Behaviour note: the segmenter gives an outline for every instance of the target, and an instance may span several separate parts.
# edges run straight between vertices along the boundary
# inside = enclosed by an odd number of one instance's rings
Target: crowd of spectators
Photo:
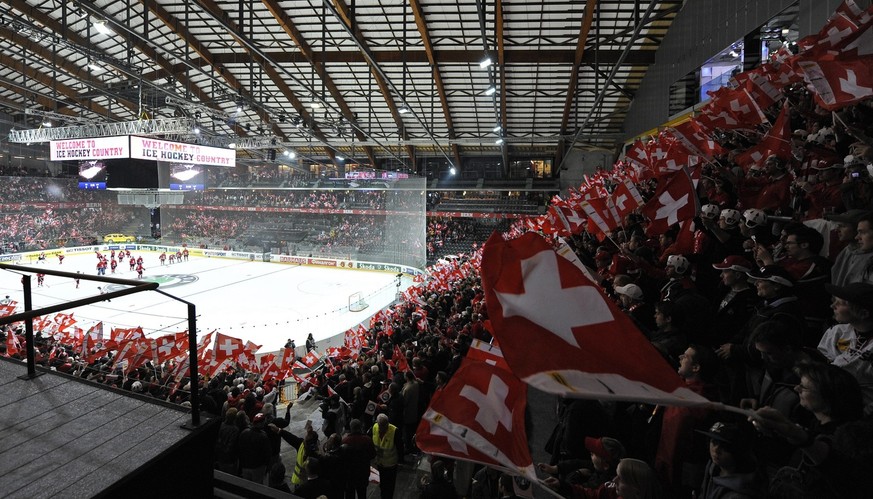
[[[445,254],[444,248],[448,246],[454,247],[456,243],[467,243],[463,250],[469,250],[473,243],[482,242],[471,239],[476,235],[477,220],[473,219],[459,219],[443,217],[432,217],[428,219],[426,232],[427,240],[427,262],[434,262],[436,259]]]
[[[570,245],[601,286],[691,390],[711,401],[745,409],[743,414],[710,406],[681,407],[567,398],[557,403],[557,424],[546,446],[549,459],[536,465],[544,484],[567,497],[677,498],[868,497],[873,483],[873,216],[873,114],[870,99],[832,114],[818,107],[806,87],[796,83],[783,91],[790,102],[791,156],[765,155],[748,169],[738,164],[739,158],[764,134],[722,130],[713,135],[725,152],[701,167],[697,194],[702,207],[690,230],[678,224],[659,234],[647,231],[649,222],[637,212],[628,216],[621,227],[601,237],[586,232],[569,238]],[[298,451],[291,480],[298,495],[338,497],[357,491],[373,457],[380,469],[382,497],[391,497],[396,467],[418,452],[412,437],[430,398],[456,372],[473,339],[490,340],[484,296],[476,270],[439,289],[426,285],[370,325],[358,357],[339,357],[317,369],[306,385],[324,401],[322,435],[308,427],[302,436],[287,432],[289,416],[278,417],[275,385],[241,369],[199,381],[207,394],[203,409],[224,418],[217,449],[217,468],[290,491],[279,455],[282,439]],[[118,386],[181,402],[186,398],[184,377],[175,385],[168,366],[150,366],[130,379],[112,371],[110,358],[84,367],[69,359],[56,367]],[[510,493],[513,481],[482,468],[474,473],[452,473],[453,463],[439,459],[421,495],[499,497]],[[366,227],[342,223],[323,235],[326,244],[357,243]],[[40,356],[49,364],[77,355],[47,339]],[[431,237],[465,229],[435,220],[427,229]],[[638,184],[645,199],[655,191],[655,179]],[[392,441],[378,444],[365,433],[386,436]],[[600,179],[609,191],[615,186],[607,174]],[[782,107],[766,110],[772,123]]]

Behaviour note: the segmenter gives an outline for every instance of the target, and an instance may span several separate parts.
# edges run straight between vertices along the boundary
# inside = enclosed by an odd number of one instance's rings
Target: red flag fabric
[[[692,181],[687,172],[683,170],[670,175],[661,177],[655,193],[642,209],[642,213],[648,217],[651,222],[647,229],[647,234],[652,235],[665,233],[673,224],[692,218],[697,214],[698,206],[697,198]]]
[[[290,369],[296,359],[294,349],[290,348],[282,348],[282,356],[280,362],[280,369],[285,370]]]
[[[396,368],[400,372],[406,372],[411,370],[411,369],[405,355],[403,353],[398,345],[395,345],[393,354],[392,359]]]
[[[691,152],[697,155],[710,159],[714,156],[723,154],[723,150],[720,145],[711,138],[701,129],[696,120],[692,119],[665,130],[671,134],[678,140]]]
[[[605,234],[617,228],[620,224],[617,213],[613,212],[615,208],[612,204],[610,198],[600,198],[581,202],[580,206],[588,217],[589,223],[589,228],[593,224],[600,233]]]
[[[11,331],[8,331],[6,337],[6,356],[10,357],[14,356],[18,354],[21,348],[21,346],[15,333]]]
[[[0,317],[3,317],[11,315],[14,313],[17,307],[17,301],[8,301],[10,302],[0,305]]]
[[[816,102],[825,109],[832,111],[854,104],[873,96],[873,56],[867,56],[848,58],[844,60],[829,56],[825,56],[812,59],[798,59],[794,66],[799,69],[807,83],[813,88]]]
[[[318,363],[320,356],[315,350],[312,350],[305,355],[302,359],[302,363],[310,369]]]
[[[761,142],[736,156],[736,163],[741,166],[747,171],[752,166],[756,164],[762,164],[766,157],[773,154],[786,161],[790,159],[792,154],[791,139],[790,114],[789,106],[786,101],[775,123],[765,135]]]
[[[485,362],[469,358],[465,358],[458,370],[444,388],[435,393],[416,433],[431,433],[434,427],[444,430],[449,447],[440,449],[447,455],[456,455],[462,459],[483,462],[487,464],[496,463],[515,474],[535,480],[536,475],[528,447],[524,424],[527,393],[527,387],[512,373]],[[487,460],[481,460],[481,454],[487,455]],[[459,441],[467,445],[458,445]],[[471,448],[478,453],[470,452]]]
[[[482,284],[485,291],[487,310],[506,361],[518,377],[541,390],[566,397],[623,400],[672,405],[694,405],[708,402],[687,388],[677,374],[627,316],[573,264],[556,254],[542,237],[535,234],[527,234],[510,242],[493,235],[485,245],[482,263]]]
[[[631,181],[626,179],[622,182],[618,183],[612,195],[612,202],[620,220],[624,220],[627,215],[631,213],[643,204],[643,200],[635,185]]]
[[[239,355],[243,353],[245,349],[243,342],[237,338],[225,335],[219,332],[216,332],[216,336],[214,352],[214,358],[219,362],[229,359],[232,361],[237,361]]]

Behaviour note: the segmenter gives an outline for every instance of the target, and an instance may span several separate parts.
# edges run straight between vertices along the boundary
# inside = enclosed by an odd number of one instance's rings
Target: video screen
[[[143,160],[131,159],[106,160],[107,168],[107,184],[109,189],[155,189],[159,188],[158,177],[158,172],[156,162]]]
[[[181,190],[186,191],[203,190],[205,186],[206,174],[205,167],[201,165],[189,164],[170,164],[169,185],[170,190]]]
[[[80,189],[93,190],[105,190],[107,187],[107,174],[105,161],[100,160],[89,160],[79,162],[78,177],[78,186]]]

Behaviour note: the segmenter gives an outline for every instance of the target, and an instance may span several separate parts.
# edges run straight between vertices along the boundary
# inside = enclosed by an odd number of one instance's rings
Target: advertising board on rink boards
[[[375,262],[362,262],[347,260],[256,253],[235,251],[188,248],[190,256],[212,257],[254,261],[266,261],[279,263],[350,269],[365,270],[416,275],[423,273],[421,269],[395,264]],[[124,250],[158,252],[173,252],[182,251],[183,247],[173,246],[151,245],[107,245],[48,249],[43,251],[49,258],[61,253],[65,254],[88,253],[96,251]],[[0,262],[12,263],[28,259],[35,259],[42,251],[0,255]]]

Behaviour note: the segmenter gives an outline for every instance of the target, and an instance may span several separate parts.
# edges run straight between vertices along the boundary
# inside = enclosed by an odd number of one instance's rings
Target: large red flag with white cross
[[[695,217],[698,211],[698,201],[692,180],[685,169],[672,174],[660,177],[656,191],[652,197],[642,209],[642,213],[649,218],[650,224],[647,228],[647,234],[656,235],[664,233],[674,224]]]
[[[528,447],[525,426],[525,415],[527,388],[514,374],[503,368],[497,360],[501,355],[499,348],[481,352],[482,356],[468,355],[446,386],[435,393],[417,431],[417,443],[421,446],[418,435],[424,435],[426,451],[490,465],[496,464],[507,471],[536,481],[536,475]]]
[[[541,236],[532,233],[507,242],[495,233],[485,245],[482,263],[482,284],[485,291],[488,314],[503,354],[513,373],[527,383],[541,390],[567,397],[634,401],[672,405],[697,405],[708,401],[687,388],[676,372],[637,328],[629,317],[573,264],[557,254]]]

